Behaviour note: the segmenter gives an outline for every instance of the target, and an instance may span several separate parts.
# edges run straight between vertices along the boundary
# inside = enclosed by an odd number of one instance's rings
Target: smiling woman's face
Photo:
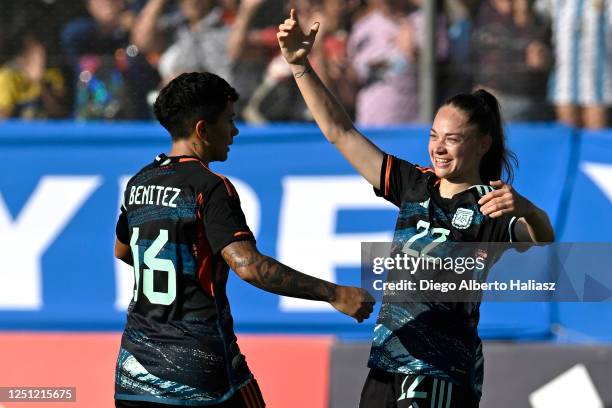
[[[446,179],[454,182],[473,181],[479,179],[479,162],[490,146],[490,136],[479,136],[476,126],[468,124],[468,118],[462,111],[451,105],[444,105],[437,113],[431,129],[428,148],[431,162],[437,177]]]

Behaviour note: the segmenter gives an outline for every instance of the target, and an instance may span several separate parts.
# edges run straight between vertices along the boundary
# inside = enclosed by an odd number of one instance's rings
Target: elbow
[[[546,238],[546,242],[552,243],[556,241],[556,237],[555,232],[549,217],[546,214],[546,227],[547,225],[545,237]]]
[[[117,242],[114,249],[114,257],[124,262],[129,265],[133,264],[132,256],[130,247],[126,245],[119,242]]]
[[[550,230],[549,230],[547,238],[548,238],[548,242],[552,243],[556,241],[556,237],[554,229],[550,225]]]
[[[256,282],[255,274],[252,268],[248,267],[240,267],[235,270],[236,274],[244,281],[248,283],[253,284]]]

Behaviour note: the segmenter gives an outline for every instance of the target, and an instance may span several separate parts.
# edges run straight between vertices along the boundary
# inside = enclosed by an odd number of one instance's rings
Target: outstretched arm
[[[161,34],[157,28],[158,20],[168,0],[149,0],[136,18],[132,29],[131,40],[142,52],[148,52],[154,50],[158,47],[161,39]]]
[[[263,290],[280,295],[328,302],[335,308],[361,322],[369,317],[373,309],[374,299],[363,289],[338,285],[298,272],[272,258],[260,254],[253,241],[236,241],[226,246],[220,253],[231,268],[244,280]]]
[[[240,2],[239,9],[235,20],[232,29],[228,43],[228,55],[234,60],[239,59],[247,48],[250,46],[248,39],[248,34],[251,23],[257,11],[262,4],[264,0],[244,0]]]
[[[546,213],[526,198],[521,195],[509,185],[499,180],[489,183],[497,189],[482,197],[478,202],[481,206],[480,210],[483,214],[494,218],[507,214],[516,216],[518,219],[514,228],[514,232],[516,237],[519,242],[554,242],[555,238],[554,231],[549,219]]]
[[[363,135],[356,130],[350,118],[336,98],[326,87],[312,68],[307,58],[308,54],[312,48],[320,23],[315,23],[310,29],[309,34],[304,34],[300,28],[296,12],[292,8],[290,16],[284,23],[279,26],[278,39],[283,56],[290,65],[298,86],[307,105],[320,129],[328,140],[335,145],[356,170],[371,184],[376,188],[380,188],[380,174],[383,158],[383,152]]]

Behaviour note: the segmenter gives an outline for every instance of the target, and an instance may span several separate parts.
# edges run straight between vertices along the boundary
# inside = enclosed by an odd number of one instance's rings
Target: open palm
[[[282,54],[289,64],[303,64],[314,43],[317,32],[319,28],[319,23],[314,23],[311,27],[308,34],[304,34],[301,29],[296,11],[292,8],[289,18],[284,21],[279,27],[279,31],[277,35]]]

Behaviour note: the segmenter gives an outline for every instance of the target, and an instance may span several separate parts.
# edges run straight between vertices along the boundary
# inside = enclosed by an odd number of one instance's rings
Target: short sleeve
[[[237,193],[230,181],[226,179],[216,184],[202,203],[202,215],[205,233],[210,245],[213,254],[216,254],[226,246],[235,241],[244,240],[254,240],[254,236],[247,225],[245,217],[240,205],[240,201]]]
[[[124,205],[122,205],[121,210],[116,226],[116,236],[119,241],[124,244],[128,245],[130,240],[129,235],[129,228],[127,218],[127,211]]]
[[[380,174],[380,189],[373,188],[377,196],[382,197],[399,207],[406,192],[410,189],[414,189],[425,180],[427,176],[433,174],[433,170],[429,168],[423,168],[385,153],[382,164]]]
[[[492,220],[494,220],[490,242],[516,242],[516,238],[515,236],[514,229],[517,219],[516,217],[506,215]]]
[[[15,84],[16,80],[14,73],[8,69],[0,69],[0,110],[4,111],[10,114],[13,112],[16,102],[16,88]]]

